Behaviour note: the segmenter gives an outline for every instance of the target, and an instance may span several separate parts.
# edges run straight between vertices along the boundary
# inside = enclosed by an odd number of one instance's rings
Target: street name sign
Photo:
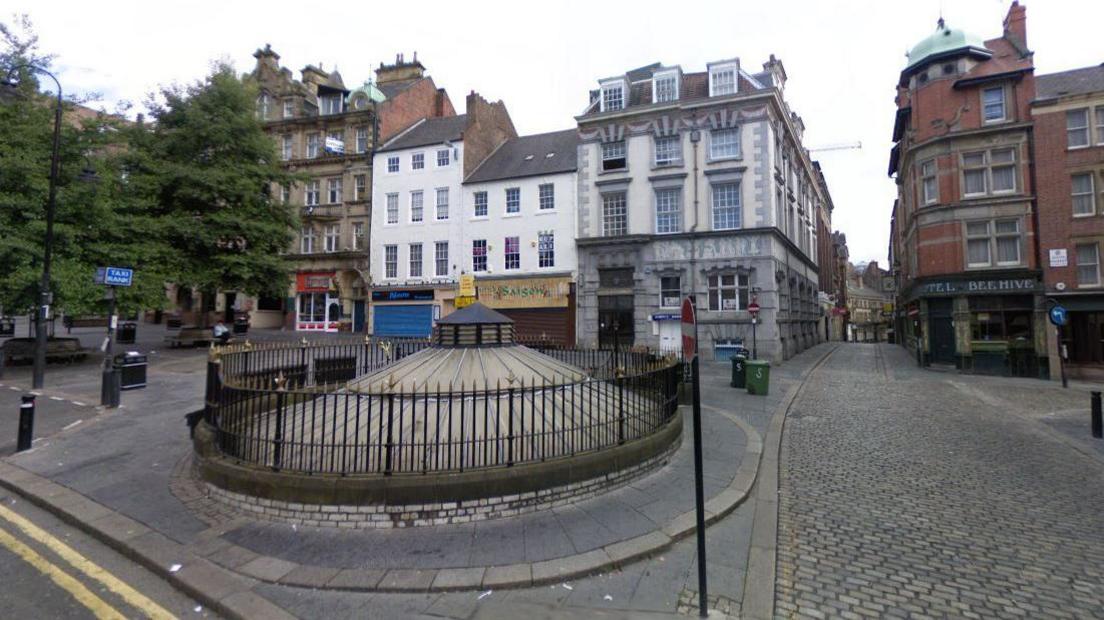
[[[112,286],[132,286],[133,270],[128,268],[106,267],[103,280],[104,284]]]

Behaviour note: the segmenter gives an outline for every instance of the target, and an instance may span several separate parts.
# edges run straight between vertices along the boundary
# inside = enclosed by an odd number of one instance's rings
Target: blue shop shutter
[[[430,303],[425,305],[376,305],[374,310],[373,329],[373,335],[378,336],[409,337],[427,337],[431,334],[433,317],[433,307]]]

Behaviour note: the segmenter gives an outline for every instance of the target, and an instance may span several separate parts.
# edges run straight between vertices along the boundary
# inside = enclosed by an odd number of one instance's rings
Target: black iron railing
[[[296,472],[346,474],[371,473],[379,474],[448,472],[540,461],[599,450],[649,436],[664,427],[676,413],[680,364],[671,358],[645,352],[546,348],[544,353],[588,371],[588,378],[563,384],[518,382],[509,384],[430,386],[369,393],[351,392],[344,387],[349,380],[381,368],[429,345],[426,341],[364,340],[358,342],[240,347],[223,351],[209,362],[205,420],[213,426],[220,453],[242,463]]]

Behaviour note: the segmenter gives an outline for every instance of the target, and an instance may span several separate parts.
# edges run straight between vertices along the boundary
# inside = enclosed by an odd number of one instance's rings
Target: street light
[[[45,69],[29,63],[23,63],[11,67],[4,83],[12,86],[12,77],[20,69],[26,69],[44,74],[50,77],[57,86],[57,102],[55,112],[49,191],[46,215],[46,231],[42,280],[40,285],[39,298],[36,310],[36,341],[33,370],[32,389],[39,389],[43,388],[46,360],[47,336],[46,323],[52,298],[50,290],[50,268],[53,239],[53,224],[56,201],[57,180],[59,168],[60,131],[62,115],[62,89],[56,77]]]

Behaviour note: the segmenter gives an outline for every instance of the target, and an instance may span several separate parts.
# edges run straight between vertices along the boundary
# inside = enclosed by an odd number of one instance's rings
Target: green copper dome
[[[908,63],[906,70],[911,69],[930,59],[947,55],[958,51],[979,53],[991,57],[991,52],[985,48],[984,41],[979,37],[958,29],[947,28],[942,18],[940,18],[936,31],[913,47],[908,54]]]

